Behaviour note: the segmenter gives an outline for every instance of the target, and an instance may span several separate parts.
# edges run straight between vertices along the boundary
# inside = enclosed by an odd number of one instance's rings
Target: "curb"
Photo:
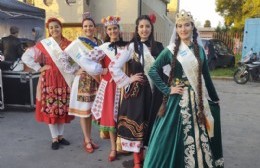
[[[221,76],[212,76],[211,78],[215,80],[233,80],[233,77]]]

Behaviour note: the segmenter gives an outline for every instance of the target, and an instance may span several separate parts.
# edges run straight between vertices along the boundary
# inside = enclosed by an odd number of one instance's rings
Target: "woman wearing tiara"
[[[207,62],[203,48],[198,43],[198,35],[197,30],[194,25],[194,21],[190,13],[183,10],[176,15],[176,33],[178,34],[173,33],[172,43],[164,50],[161,53],[149,71],[149,75],[156,86],[164,95],[163,103],[153,127],[144,164],[144,168],[205,168],[224,167],[224,162],[222,152],[220,128],[219,114],[219,107],[218,103],[219,99],[209,73]],[[168,64],[172,65],[168,83],[163,82],[158,73],[161,68]],[[206,97],[207,92],[214,108],[209,108],[209,103]]]
[[[163,47],[161,43],[154,41],[154,35],[153,37],[154,29],[153,24],[155,19],[154,15],[142,15],[137,18],[134,36],[127,50],[118,57],[110,62],[109,70],[111,71],[112,76],[118,87],[123,88],[122,101],[119,111],[117,128],[118,142],[124,151],[134,152],[134,168],[142,167],[144,156],[144,152],[143,152],[146,139],[148,136],[148,126],[150,121],[152,102],[152,94],[153,84],[147,78],[149,69],[154,61],[154,59]],[[124,66],[125,71],[121,70]]]
[[[113,16],[109,16],[102,19],[102,23],[104,24],[106,32],[105,43],[91,50],[86,49],[79,40],[74,40],[71,45],[66,48],[65,53],[69,55],[76,62],[89,74],[93,76],[97,75],[101,75],[99,87],[94,101],[91,110],[93,116],[100,127],[100,134],[101,138],[106,139],[110,139],[111,144],[111,148],[108,159],[110,161],[114,161],[116,158],[116,128],[117,116],[120,98],[120,89],[116,85],[114,81],[111,76],[111,72],[108,71],[108,66],[112,59],[116,58],[125,47],[127,43],[123,41],[120,35],[120,27],[119,25],[120,17]]]
[[[100,134],[101,138],[106,139],[110,139],[111,145],[111,150],[109,154],[108,160],[113,162],[116,158],[116,125],[120,96],[120,89],[116,85],[114,81],[111,76],[111,74],[108,70],[108,65],[110,64],[111,60],[117,57],[118,53],[120,53],[127,43],[123,41],[120,35],[120,29],[119,24],[120,18],[115,16],[109,16],[102,19],[102,23],[104,24],[106,32],[105,43],[97,47],[90,51],[88,51],[81,47],[79,50],[71,50],[72,46],[67,47],[66,52],[70,50],[73,51],[68,52],[80,65],[88,74],[93,75],[101,75],[99,87],[94,101],[92,106],[91,111],[97,122],[100,127]],[[72,45],[77,48],[81,44],[79,43],[72,42]],[[74,51],[74,57],[71,55]]]
[[[94,152],[94,149],[98,149],[98,145],[93,142],[91,138],[91,129],[92,117],[91,108],[93,104],[98,88],[99,84],[99,76],[94,76],[87,73],[82,68],[78,69],[78,70],[72,67],[68,66],[69,60],[72,60],[67,57],[67,61],[62,61],[67,73],[73,73],[77,70],[75,79],[74,80],[71,91],[69,109],[69,114],[80,117],[80,123],[84,138],[83,141],[83,146],[86,152],[90,153]],[[82,28],[83,36],[78,38],[81,42],[88,50],[92,50],[95,47],[102,44],[101,40],[97,39],[94,35],[96,26],[95,21],[91,17],[89,12],[83,13]],[[71,53],[66,53],[69,54]]]

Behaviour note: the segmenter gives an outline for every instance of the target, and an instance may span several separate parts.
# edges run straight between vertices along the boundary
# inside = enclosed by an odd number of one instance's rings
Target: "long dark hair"
[[[143,15],[139,16],[136,20],[135,25],[136,23],[135,27],[135,31],[133,37],[130,42],[133,42],[134,44],[135,52],[139,53],[138,52],[138,43],[139,43],[141,39],[138,33],[138,27],[141,20],[145,20],[149,21],[149,22],[151,26],[151,34],[149,36],[147,42],[148,40],[148,47],[151,47],[151,53],[153,56],[156,50],[157,50],[157,46],[154,39],[154,26],[149,16],[147,15]]]
[[[197,30],[193,23],[192,24],[193,28],[194,26],[193,33],[193,37],[194,53],[199,65],[198,72],[198,94],[198,111],[197,116],[198,114],[198,119],[199,123],[204,124],[206,123],[206,119],[205,118],[203,101],[202,94],[202,65],[199,52],[199,46],[197,40],[198,35]],[[171,65],[171,70],[170,75],[168,81],[168,85],[171,86],[172,81],[174,77],[175,67],[177,59],[177,56],[181,42],[179,35],[176,32],[176,36],[175,45],[176,45],[174,49],[173,59]],[[163,100],[163,104],[164,102],[166,104],[168,100],[168,97],[164,96]],[[161,113],[160,115],[162,115]]]
[[[104,39],[104,42],[110,42],[110,38],[106,32],[106,35]],[[123,40],[120,33],[119,34],[119,41],[123,41]],[[120,32],[120,27],[117,23],[116,25],[118,28]],[[105,31],[107,28],[107,26],[105,26]]]

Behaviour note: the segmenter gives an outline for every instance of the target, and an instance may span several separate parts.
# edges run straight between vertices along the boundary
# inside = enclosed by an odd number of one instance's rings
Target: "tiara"
[[[119,24],[119,22],[121,18],[117,16],[107,16],[107,17],[102,19],[101,22],[106,26],[111,25],[115,25]]]
[[[85,19],[91,18],[91,16],[90,12],[86,12],[82,14],[82,17],[83,21]]]
[[[175,17],[176,23],[177,23],[181,21],[189,21],[194,23],[194,22],[193,18],[190,12],[186,12],[185,10],[181,10],[180,12],[176,14],[176,19]]]

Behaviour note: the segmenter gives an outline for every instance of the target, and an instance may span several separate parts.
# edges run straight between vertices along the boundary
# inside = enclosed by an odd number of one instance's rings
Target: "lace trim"
[[[215,164],[216,166],[220,166],[223,167],[224,165],[224,158],[221,158],[217,160],[216,159]]]

